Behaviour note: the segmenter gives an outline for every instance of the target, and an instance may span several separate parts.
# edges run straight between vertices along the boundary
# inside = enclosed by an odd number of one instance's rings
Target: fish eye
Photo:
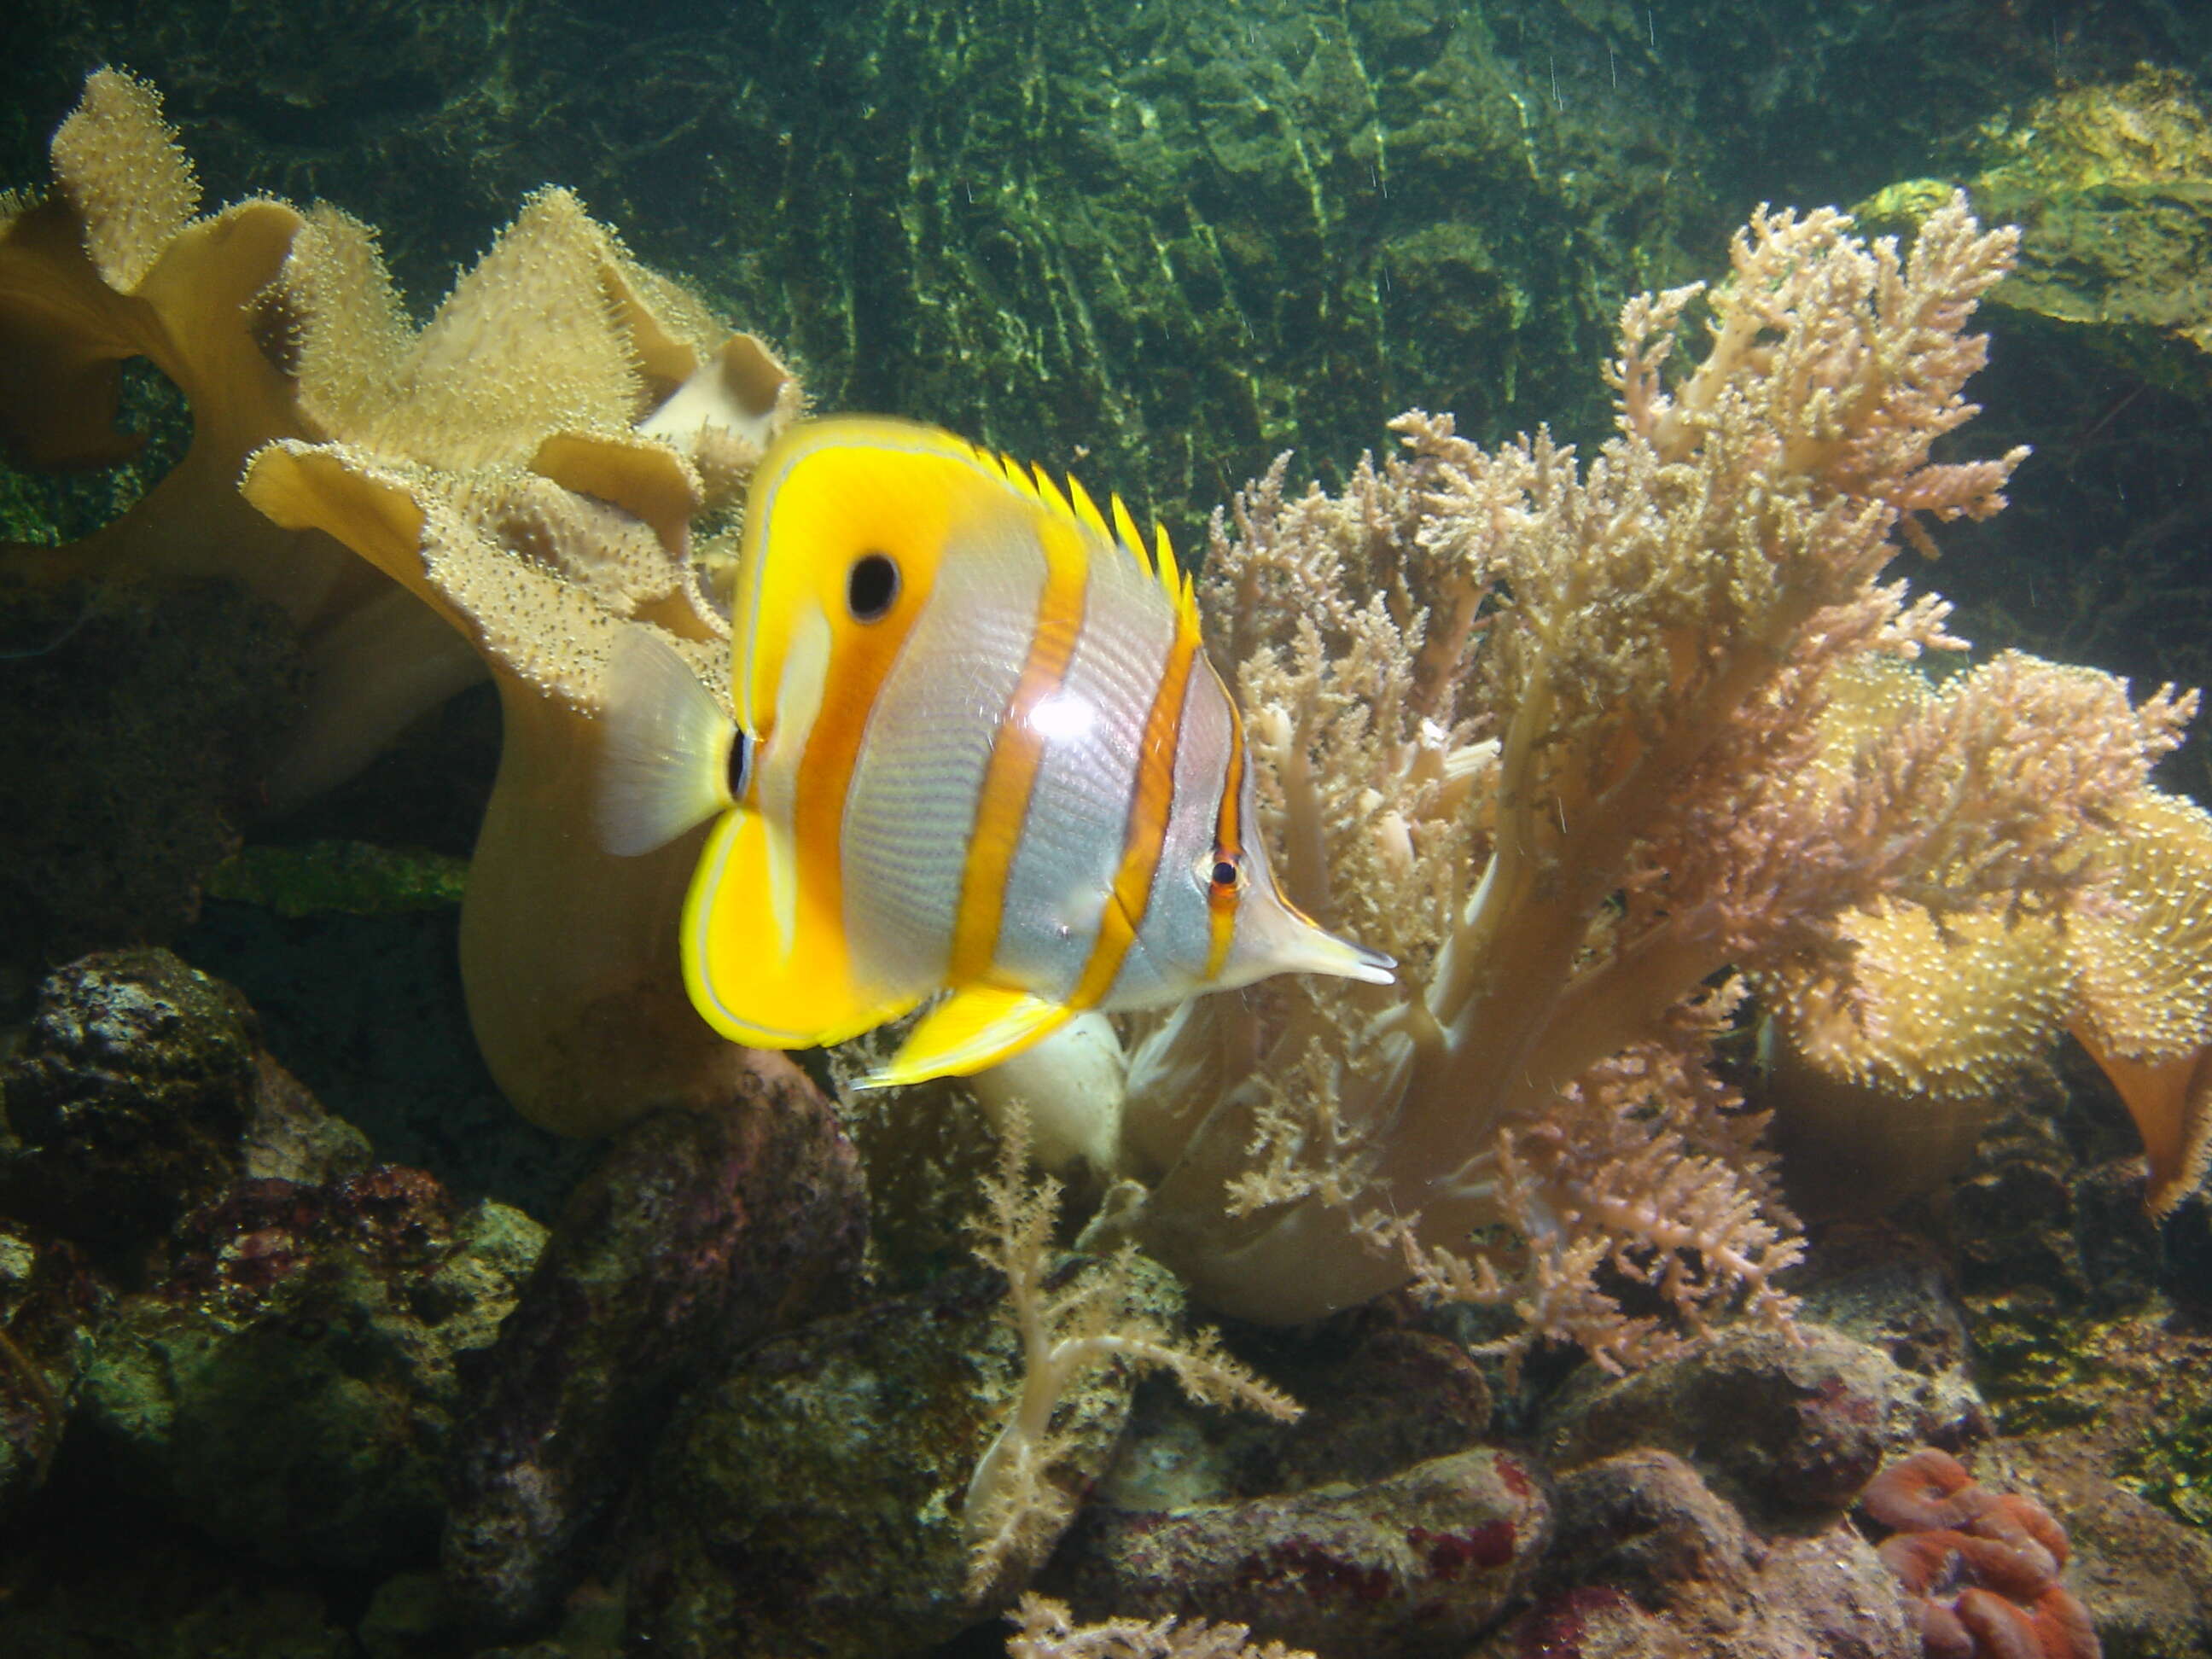
[[[1211,881],[1214,889],[1224,891],[1232,891],[1240,884],[1242,878],[1242,859],[1224,856],[1218,858],[1212,866]]]
[[[900,571],[896,562],[883,552],[870,550],[855,560],[848,571],[847,599],[849,612],[855,620],[866,623],[880,620],[894,606],[900,587]]]

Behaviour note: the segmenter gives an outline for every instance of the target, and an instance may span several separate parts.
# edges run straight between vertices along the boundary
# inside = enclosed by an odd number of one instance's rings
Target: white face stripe
[[[798,885],[794,823],[799,769],[824,694],[832,639],[829,621],[811,606],[796,617],[778,691],[779,720],[775,731],[755,757],[758,805],[766,825],[772,910],[781,946],[787,958],[795,936]]]

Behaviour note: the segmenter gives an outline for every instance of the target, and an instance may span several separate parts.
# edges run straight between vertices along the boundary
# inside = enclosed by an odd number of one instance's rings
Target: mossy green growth
[[[342,841],[322,841],[294,845],[247,846],[210,872],[205,889],[208,896],[247,903],[292,918],[327,912],[368,915],[434,909],[459,905],[465,888],[468,860],[452,855]]]
[[[421,1173],[386,1167],[319,1188],[274,1181],[248,1183],[200,1212],[171,1240],[169,1272],[154,1291],[127,1297],[103,1328],[84,1386],[83,1420],[111,1455],[118,1480],[133,1498],[232,1547],[277,1565],[304,1564],[364,1573],[387,1571],[434,1551],[444,1509],[443,1453],[462,1403],[459,1356],[490,1345],[544,1242],[543,1228],[491,1200],[459,1210]]]
[[[2019,268],[1991,296],[1992,306],[2021,320],[2058,328],[2149,383],[2197,398],[2212,391],[2212,125],[2190,76],[2178,70],[2144,65],[2128,79],[2070,88],[1984,123],[1973,148],[1980,168],[1964,179],[1978,213],[1989,223],[2018,223],[2024,232]],[[1910,221],[1952,187],[1946,182],[1917,179],[1890,186],[1860,206],[1859,215],[1869,225],[1887,231]]]
[[[2212,1527],[2212,1401],[2176,1421],[2167,1424],[2145,1439],[2133,1455],[2122,1460],[2117,1472],[2126,1484],[2177,1517],[2199,1528]]]
[[[2058,1308],[2045,1294],[2032,1289],[2011,1292],[1977,1307],[1972,1326],[1978,1359],[1978,1380],[2008,1434],[2028,1434],[2079,1426],[2096,1420],[2112,1392],[2126,1385],[2124,1372],[2115,1370],[2100,1337],[2105,1328]]]
[[[2088,1440],[2117,1479],[2183,1522],[2201,1526],[2212,1522],[2212,1338],[2193,1332],[2161,1304],[2104,1319],[2086,1317],[2039,1291],[2025,1290],[1975,1301],[1972,1323],[1978,1357],[1978,1380],[2007,1437],[2057,1433]]]

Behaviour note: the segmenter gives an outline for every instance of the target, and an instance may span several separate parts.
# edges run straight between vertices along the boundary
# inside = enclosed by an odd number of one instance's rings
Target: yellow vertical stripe
[[[1146,911],[1173,805],[1175,763],[1185,697],[1200,641],[1193,618],[1178,615],[1178,624],[1146,721],[1127,824],[1122,859],[1088,961],[1067,1002],[1077,1009],[1096,1006],[1109,991]]]
[[[950,954],[947,982],[961,986],[983,978],[994,957],[1006,889],[1045,744],[1029,717],[1040,702],[1060,689],[1072,659],[1084,618],[1089,557],[1081,542],[1055,524],[1038,526],[1047,569],[1025,665],[998,724],[978,799]]]

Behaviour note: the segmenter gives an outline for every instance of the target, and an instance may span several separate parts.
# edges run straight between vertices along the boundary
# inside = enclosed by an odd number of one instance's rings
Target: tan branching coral
[[[1008,1659],[1313,1659],[1311,1655],[1272,1640],[1261,1645],[1250,1643],[1246,1626],[1165,1619],[1150,1621],[1115,1618],[1094,1624],[1076,1624],[1066,1604],[1026,1593],[1009,1616],[1018,1627],[1007,1645]]]
[[[309,712],[270,784],[280,805],[338,781],[413,715],[489,668],[500,687],[505,722],[501,771],[474,858],[463,917],[463,964],[473,1022],[495,1077],[520,1109],[551,1127],[594,1133],[665,1100],[714,1093],[739,1061],[689,1009],[669,945],[693,845],[632,861],[602,855],[589,830],[605,660],[619,629],[654,625],[674,634],[708,681],[726,674],[726,625],[701,591],[691,520],[733,498],[763,445],[802,408],[799,386],[757,339],[726,329],[687,290],[642,267],[564,191],[540,191],[422,329],[411,328],[367,228],[335,210],[252,202],[200,220],[190,170],[143,84],[101,70],[56,143],[56,192],[0,232],[0,344],[47,338],[7,391],[15,419],[37,395],[66,403],[70,446],[48,445],[46,460],[96,458],[112,423],[114,362],[149,356],[191,400],[196,440],[184,463],[137,507],[87,543],[35,557],[40,569],[124,574],[143,568],[232,575],[285,606],[306,636],[312,680]]]
[[[1243,1406],[1281,1420],[1296,1419],[1303,1408],[1224,1353],[1212,1331],[1181,1340],[1148,1305],[1139,1288],[1137,1247],[1125,1243],[1109,1261],[1084,1266],[1054,1281],[1052,1237],[1061,1189],[1049,1176],[1031,1184],[1025,1174],[1030,1144],[1026,1115],[1018,1107],[1008,1113],[999,1169],[984,1184],[986,1211],[975,1231],[976,1255],[1006,1279],[1006,1316],[1020,1341],[1023,1375],[1000,1429],[978,1460],[963,1501],[963,1521],[972,1547],[969,1593],[980,1599],[994,1585],[1027,1577],[1050,1550],[1074,1514],[1079,1496],[1066,1488],[1058,1467],[1068,1454],[1071,1428],[1063,1420],[1085,1376],[1116,1366],[1166,1370],[1192,1398],[1206,1404]]]
[[[1842,763],[1821,716],[1846,669],[1951,647],[1942,605],[1881,578],[1901,542],[1927,543],[1929,522],[1994,513],[2018,459],[1937,463],[1929,447],[1973,414],[1960,389],[1985,356],[1966,319],[2013,258],[2014,233],[1983,230],[1957,199],[1929,218],[1910,251],[1858,240],[1838,213],[1759,213],[1736,240],[1702,361],[1677,375],[1672,355],[1697,289],[1632,301],[1612,366],[1620,432],[1585,459],[1540,434],[1486,452],[1425,415],[1399,422],[1405,456],[1361,469],[1342,496],[1286,495],[1281,465],[1217,524],[1207,603],[1238,677],[1278,867],[1298,903],[1401,963],[1395,988],[1281,981],[1246,1000],[1206,999],[1149,1035],[1129,1060],[1121,1146],[1126,1169],[1149,1186],[1137,1232],[1216,1306],[1265,1320],[1302,1320],[1413,1279],[1444,1294],[1515,1304],[1529,1328],[1571,1336],[1612,1364],[1663,1353],[1725,1306],[1787,1319],[1774,1276],[1796,1253],[1752,1115],[1709,1063],[1741,993],[1730,976],[1814,964],[1849,975],[1849,918],[1907,901],[1947,927],[2050,912],[2077,884],[2093,839],[2170,744],[2190,705],[2164,696],[2135,708],[2111,679],[2007,656],[1904,705]],[[1629,1316],[1616,1291],[1632,1281],[1652,1286],[1668,1316]]]

